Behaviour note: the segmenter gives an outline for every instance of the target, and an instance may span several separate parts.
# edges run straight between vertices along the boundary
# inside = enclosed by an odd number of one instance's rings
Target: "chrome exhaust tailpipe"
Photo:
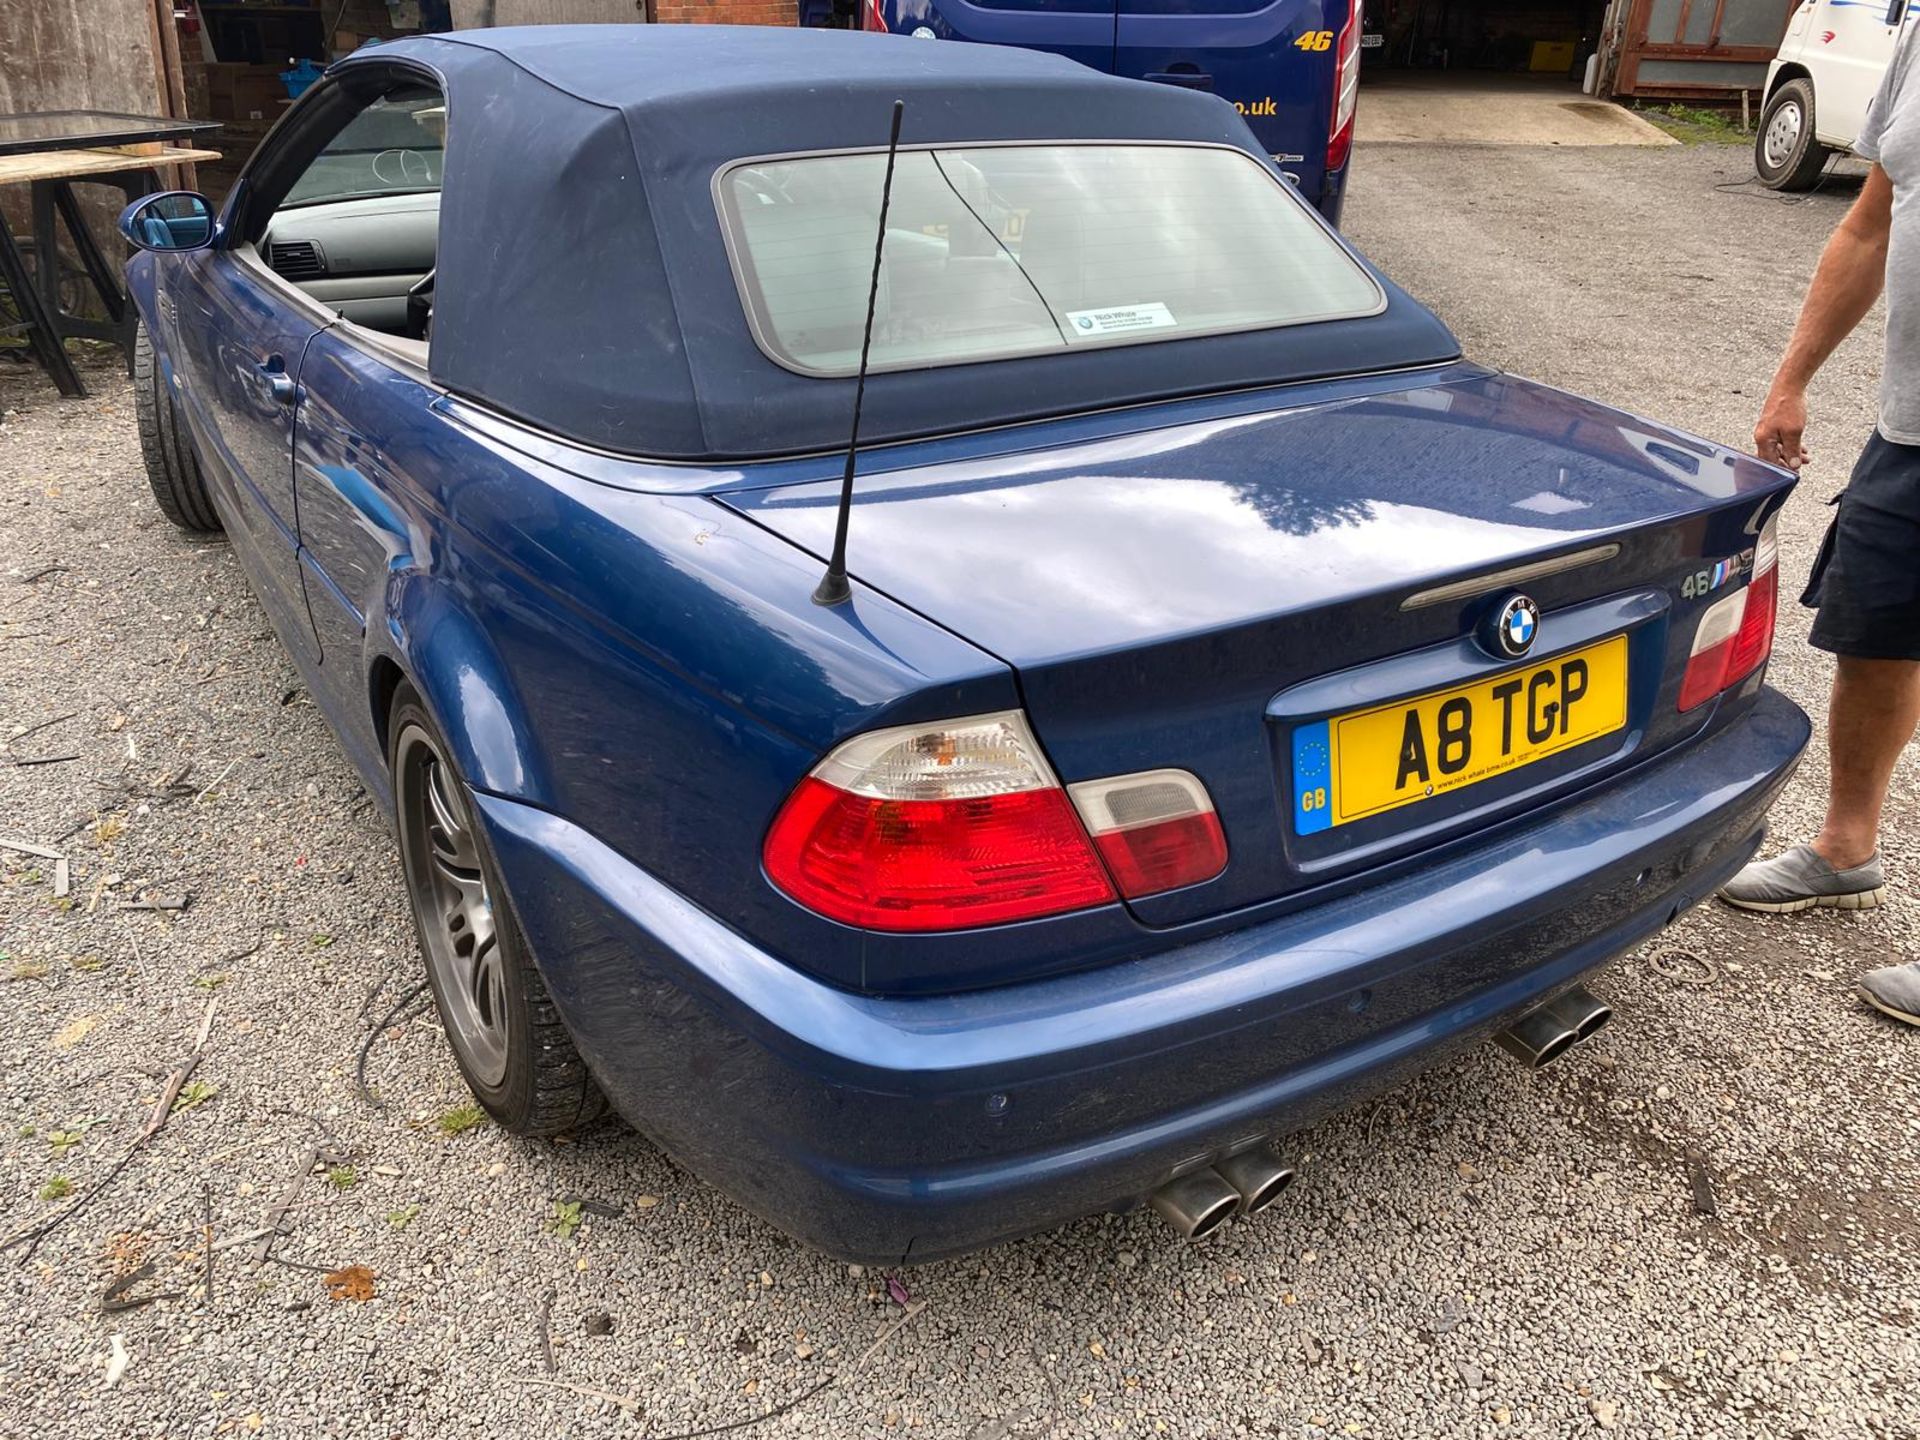
[[[1501,1047],[1532,1069],[1541,1068],[1602,1028],[1611,1017],[1611,1010],[1580,986],[1574,986],[1563,994],[1521,1016],[1511,1027],[1498,1033],[1495,1038]]]
[[[1217,1163],[1215,1169],[1222,1178],[1239,1193],[1240,1213],[1249,1215],[1261,1212],[1275,1201],[1294,1181],[1296,1172],[1264,1144],[1231,1156]]]
[[[1574,1027],[1578,1041],[1585,1041],[1607,1024],[1613,1015],[1610,1007],[1595,997],[1582,986],[1576,986],[1549,1002],[1549,1007],[1562,1021]]]
[[[1198,1239],[1212,1232],[1238,1212],[1241,1204],[1241,1194],[1213,1168],[1202,1168],[1172,1180],[1150,1198],[1151,1207],[1186,1239]]]

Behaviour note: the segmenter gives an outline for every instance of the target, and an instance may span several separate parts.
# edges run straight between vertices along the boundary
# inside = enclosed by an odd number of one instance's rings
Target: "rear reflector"
[[[1100,860],[1019,711],[925,726],[908,726],[861,735],[837,748],[800,783],[773,821],[762,852],[767,875],[792,899],[823,916],[852,925],[891,932],[949,930],[1035,918],[1113,901],[1116,893]]]
[[[1158,770],[1072,785],[1069,794],[1123,896],[1138,898],[1213,878],[1224,869],[1227,858],[1226,840],[1208,793],[1197,777],[1181,770]]]
[[[1702,615],[1696,629],[1678,700],[1678,710],[1685,712],[1697,707],[1753,674],[1769,658],[1774,632],[1778,590],[1777,538],[1775,522],[1769,518],[1755,547],[1752,572],[1746,585],[1713,603]]]

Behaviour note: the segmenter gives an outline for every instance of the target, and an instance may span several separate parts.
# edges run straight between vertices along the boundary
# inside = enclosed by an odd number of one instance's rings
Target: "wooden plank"
[[[157,165],[220,159],[222,152],[181,147],[168,149],[159,156],[134,156],[119,150],[99,150],[79,149],[0,157],[0,185],[25,183],[37,180],[84,177],[153,168]]]
[[[157,26],[161,47],[160,65],[165,85],[166,113],[176,118],[187,118],[188,114],[177,28],[173,14],[173,0],[149,0],[149,8],[158,18]],[[191,161],[175,167],[169,182],[177,188],[197,189],[197,174]],[[163,183],[168,183],[168,177],[163,177]]]
[[[152,14],[154,0],[0,0],[0,113],[27,113],[60,110],[96,110],[149,115],[166,112]],[[82,199],[96,229],[109,230],[118,210],[91,193]]]

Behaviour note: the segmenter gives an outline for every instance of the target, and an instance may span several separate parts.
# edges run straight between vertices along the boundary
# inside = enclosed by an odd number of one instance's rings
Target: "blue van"
[[[1360,0],[861,0],[861,27],[931,39],[951,39],[1025,47],[1061,54],[1103,72],[1214,92],[1235,104],[1264,148],[1330,222],[1338,225],[1353,135],[1361,45]]]

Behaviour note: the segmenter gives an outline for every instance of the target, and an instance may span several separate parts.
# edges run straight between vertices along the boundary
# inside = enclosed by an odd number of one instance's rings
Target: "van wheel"
[[[604,1114],[607,1102],[578,1054],[521,935],[463,782],[443,739],[412,686],[400,684],[390,719],[391,767],[402,868],[434,998],[455,1059],[475,1097],[503,1129],[520,1135],[550,1135],[580,1127]]]
[[[136,419],[143,461],[151,491],[163,514],[177,527],[194,533],[215,533],[223,528],[180,421],[177,404],[167,390],[144,321],[136,329],[133,363]]]
[[[1832,152],[1815,138],[1814,87],[1809,79],[1797,78],[1780,86],[1763,110],[1755,145],[1755,169],[1762,183],[1773,190],[1804,191],[1815,186]]]

